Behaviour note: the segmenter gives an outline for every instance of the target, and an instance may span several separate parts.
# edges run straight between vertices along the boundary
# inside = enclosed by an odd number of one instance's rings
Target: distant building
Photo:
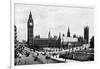
[[[80,46],[82,46],[82,42],[81,44],[78,40],[78,38],[68,37],[63,37],[62,36],[61,41],[63,48],[70,48]]]
[[[61,36],[61,43],[64,49],[65,48],[70,48],[80,46],[82,46],[83,42],[83,38],[75,36],[77,35],[75,33],[71,38],[70,33],[71,35],[70,30],[68,26],[67,38],[66,36],[65,38],[64,34],[62,38]]]
[[[63,39],[62,37],[62,42],[78,42],[78,38],[68,37],[64,37]]]
[[[56,40],[53,38],[49,39],[47,38],[34,38],[34,44],[35,48],[39,49],[40,48],[50,47],[53,48],[57,48],[57,40]]]
[[[67,37],[70,37],[70,30],[68,26]]]
[[[87,43],[89,42],[89,27],[87,26],[85,27],[84,28],[84,42]]]
[[[54,36],[54,38],[34,38],[34,47],[38,49],[43,48],[47,48],[45,47],[52,48],[60,48],[61,46],[61,36],[60,33],[58,39],[57,36]]]

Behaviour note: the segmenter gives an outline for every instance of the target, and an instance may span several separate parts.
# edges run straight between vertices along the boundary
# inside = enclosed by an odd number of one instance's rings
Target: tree
[[[17,28],[15,24],[14,27],[14,42],[16,45],[18,41],[17,40]]]

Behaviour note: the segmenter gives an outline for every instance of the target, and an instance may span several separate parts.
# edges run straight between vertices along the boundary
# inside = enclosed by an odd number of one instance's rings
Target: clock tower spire
[[[27,24],[27,38],[28,36],[27,43],[29,48],[33,48],[33,24],[34,24],[33,22],[31,10],[30,12]]]
[[[68,37],[70,37],[70,30],[68,26],[67,38]]]

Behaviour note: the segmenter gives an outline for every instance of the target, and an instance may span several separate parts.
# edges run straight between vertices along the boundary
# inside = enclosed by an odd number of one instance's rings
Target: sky
[[[41,38],[47,38],[48,36],[49,31],[51,32],[51,36],[57,35],[58,37],[59,33],[64,34],[65,34],[66,37],[67,35],[68,27],[70,28],[71,36],[74,34],[78,35],[83,36],[84,32],[84,26],[89,26],[89,33],[90,39],[94,34],[94,9],[92,8],[83,8],[77,7],[61,6],[54,6],[38,5],[32,4],[34,5],[22,4],[15,4],[15,5],[14,9],[15,8],[14,12],[15,16],[15,21],[14,25],[15,24],[17,28],[17,38],[19,41],[26,40],[27,40],[27,23],[30,11],[31,11],[33,20],[34,22],[34,27],[33,32],[34,30],[34,36],[39,35],[40,35]]]

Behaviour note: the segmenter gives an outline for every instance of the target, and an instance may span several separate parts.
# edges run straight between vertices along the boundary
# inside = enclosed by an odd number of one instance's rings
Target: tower
[[[50,40],[51,36],[50,31],[48,34],[48,37]]]
[[[84,28],[84,40],[87,44],[89,40],[89,27],[87,26],[85,27]]]
[[[58,48],[61,48],[61,33],[59,33],[59,38],[58,36],[57,44]]]
[[[27,39],[28,46],[29,48],[33,48],[33,23],[34,25],[33,21],[31,11],[30,12],[27,24],[27,33],[28,41]]]
[[[70,30],[68,26],[67,38],[68,37],[70,37]]]

